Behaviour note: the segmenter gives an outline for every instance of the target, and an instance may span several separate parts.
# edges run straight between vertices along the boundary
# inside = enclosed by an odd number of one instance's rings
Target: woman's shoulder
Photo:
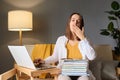
[[[58,41],[62,42],[60,41],[65,42],[68,40],[66,36],[64,35],[60,36],[59,36],[57,40]]]
[[[58,39],[63,40],[67,40],[67,37],[64,35],[60,36],[59,35]]]
[[[60,36],[59,35],[58,39],[64,39],[68,38],[64,35]]]

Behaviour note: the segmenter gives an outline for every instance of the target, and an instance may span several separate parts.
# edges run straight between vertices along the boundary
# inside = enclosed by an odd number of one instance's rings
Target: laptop
[[[25,46],[8,46],[8,48],[10,52],[15,60],[17,64],[17,65],[28,68],[37,70],[38,69],[42,69],[55,68],[55,66],[49,65],[45,65],[42,67],[38,67],[40,68],[35,67],[35,66],[27,50]]]

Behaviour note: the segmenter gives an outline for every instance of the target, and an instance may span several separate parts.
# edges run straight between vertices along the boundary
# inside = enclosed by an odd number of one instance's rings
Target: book
[[[64,75],[73,76],[77,76],[88,75],[88,61],[86,60],[77,60],[69,59],[65,59],[62,66],[62,74]]]

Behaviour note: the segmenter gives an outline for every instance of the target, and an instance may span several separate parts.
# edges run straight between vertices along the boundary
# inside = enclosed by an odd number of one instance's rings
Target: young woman
[[[57,62],[59,62],[57,67],[60,68],[61,68],[61,59],[65,58],[80,59],[80,60],[84,59],[91,60],[95,59],[96,56],[95,53],[94,49],[92,48],[84,34],[84,26],[83,17],[78,13],[74,13],[70,15],[66,29],[66,34],[62,36],[61,36],[57,39],[53,54],[53,55],[44,60],[46,64],[47,63],[51,63],[59,61]],[[89,70],[90,76],[80,76],[76,77],[61,75],[61,73],[58,77],[58,80],[71,80],[71,79],[75,80],[75,77],[78,80],[95,80],[95,79],[91,72]]]

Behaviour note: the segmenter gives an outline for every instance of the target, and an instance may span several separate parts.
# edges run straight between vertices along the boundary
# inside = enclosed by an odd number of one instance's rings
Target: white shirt
[[[67,52],[66,45],[68,40],[66,36],[62,36],[58,37],[58,38],[55,45],[53,53],[53,55],[48,57],[48,58],[45,59],[45,63],[53,63],[59,61],[59,64],[56,66],[59,68],[61,68],[62,64],[61,59],[63,58],[67,58]],[[89,43],[87,39],[86,38],[83,40],[79,41],[78,46],[79,50],[80,50],[82,55],[82,59],[90,60],[94,60],[96,56],[95,52],[91,45]],[[92,80],[95,80],[95,77],[93,76],[91,71],[89,69],[90,78],[91,76]]]
[[[57,39],[53,53],[53,55],[45,59],[45,62],[48,63],[53,63],[59,61],[59,63],[62,58],[67,58],[67,50],[65,46],[66,46],[68,40],[66,36],[59,36],[61,37],[57,37],[59,38]],[[89,43],[87,39],[85,39],[80,41],[79,40],[78,46],[79,50],[80,50],[82,55],[82,59],[92,60],[95,59],[96,55],[94,50]]]

